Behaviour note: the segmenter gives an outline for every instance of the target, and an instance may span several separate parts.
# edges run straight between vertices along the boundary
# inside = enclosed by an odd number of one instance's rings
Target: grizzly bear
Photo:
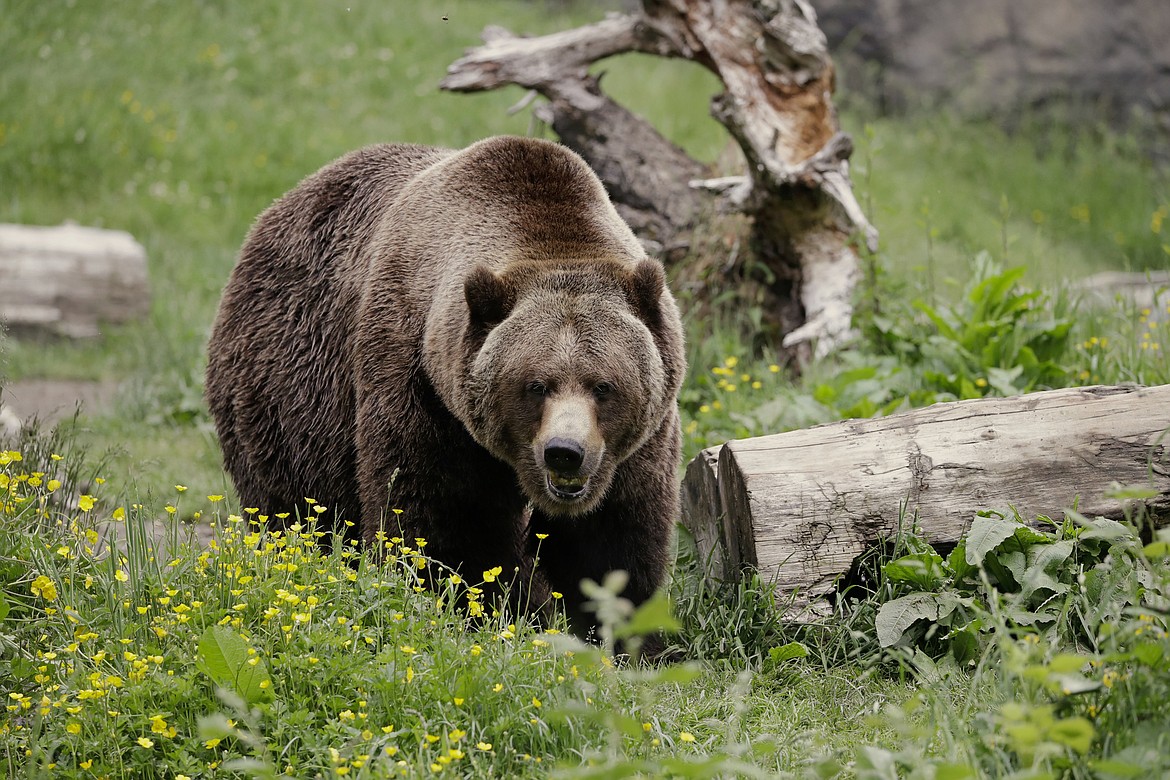
[[[602,184],[581,158],[559,144],[527,138],[497,136],[460,150],[410,145],[377,145],[349,154],[307,178],[257,218],[226,287],[210,339],[205,391],[229,472],[243,504],[270,516],[316,499],[341,530],[351,525],[371,547],[380,535],[426,538],[426,553],[472,580],[498,565],[513,582],[515,606],[538,606],[557,590],[574,625],[586,626],[579,583],[619,568],[630,574],[625,596],[636,603],[648,598],[664,580],[676,514],[680,437],[677,396],[685,370],[682,326],[660,262],[650,259],[609,201]]]

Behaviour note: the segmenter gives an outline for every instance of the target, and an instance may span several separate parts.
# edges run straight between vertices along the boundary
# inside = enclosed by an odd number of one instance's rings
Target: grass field
[[[498,0],[277,3],[0,3],[0,79],[0,222],[77,223],[129,230],[148,249],[153,297],[151,317],[90,343],[3,341],[0,377],[103,379],[121,383],[118,404],[106,414],[84,416],[64,438],[0,453],[0,726],[0,763],[12,777],[387,776],[642,776],[1065,777],[1142,777],[1170,771],[1166,540],[1137,534],[1145,518],[1118,527],[1069,520],[1037,540],[1012,527],[969,570],[909,539],[898,553],[932,575],[908,578],[905,565],[879,569],[877,590],[821,627],[785,628],[759,582],[708,589],[681,560],[671,594],[682,626],[677,648],[691,665],[650,672],[614,667],[593,650],[499,619],[471,631],[453,605],[475,584],[452,582],[443,603],[412,588],[417,548],[384,569],[318,553],[314,537],[265,538],[233,503],[201,396],[203,351],[217,300],[251,220],[273,199],[329,160],[368,142],[403,140],[459,146],[489,134],[534,132],[528,113],[506,114],[520,90],[457,97],[436,90],[445,69],[492,22],[531,34],[565,28],[601,13],[585,6]],[[693,329],[683,408],[688,452],[732,438],[956,398],[1095,382],[1170,382],[1166,316],[1125,306],[1089,311],[1061,286],[1099,269],[1166,269],[1170,256],[1170,184],[1122,135],[1036,119],[1016,134],[938,114],[885,119],[868,114],[862,96],[844,96],[843,125],[855,136],[854,185],[883,238],[859,301],[858,343],[792,381],[741,342],[742,311]],[[626,56],[606,65],[605,87],[701,159],[715,160],[726,138],[705,111],[716,83],[692,64]],[[150,553],[139,538],[149,520],[217,518],[217,548]],[[958,600],[963,609],[914,623],[888,647],[877,641],[881,607],[918,591]],[[1059,559],[1050,590],[1024,593],[1023,576],[996,578],[1018,553],[1028,565]],[[120,509],[132,540],[125,556],[102,556],[92,533]]]

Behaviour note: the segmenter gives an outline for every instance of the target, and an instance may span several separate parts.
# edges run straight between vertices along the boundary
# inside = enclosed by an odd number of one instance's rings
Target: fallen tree
[[[1112,483],[1151,487],[1157,495],[1147,503],[1156,512],[1170,509],[1170,384],[1148,388],[1103,386],[1058,390],[1008,398],[989,398],[946,403],[881,418],[845,421],[790,432],[736,441],[703,452],[689,464],[683,483],[683,518],[714,578],[737,577],[744,568],[754,568],[786,598],[812,615],[825,610],[839,580],[870,547],[913,527],[934,545],[958,542],[979,510],[1015,511],[1028,522],[1041,515],[1059,519],[1075,504],[1080,514],[1120,519],[1127,508],[1109,495]]]
[[[497,26],[484,30],[484,44],[451,65],[441,87],[467,93],[516,83],[549,99],[535,113],[597,170],[621,214],[650,247],[660,249],[666,261],[687,255],[697,225],[715,206],[744,213],[748,219],[747,252],[720,259],[717,288],[707,298],[728,289],[759,298],[767,321],[792,357],[827,352],[847,335],[851,326],[851,295],[860,272],[853,238],[857,233],[874,249],[877,237],[853,195],[847,166],[853,143],[839,128],[832,100],[835,73],[814,10],[806,0],[644,0],[641,14],[614,15],[589,26],[534,38],[519,37]],[[711,114],[725,127],[742,152],[743,174],[719,177],[663,137],[652,126],[607,96],[589,65],[625,51],[692,60],[717,74],[726,89],[712,100]]]

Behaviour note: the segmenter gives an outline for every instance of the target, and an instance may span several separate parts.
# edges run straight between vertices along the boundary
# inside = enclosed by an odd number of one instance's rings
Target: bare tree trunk
[[[803,357],[835,347],[850,332],[852,290],[859,275],[857,253],[850,241],[858,232],[873,249],[877,238],[851,191],[847,160],[853,149],[849,138],[839,130],[831,99],[834,83],[833,68],[813,10],[805,0],[644,0],[642,14],[614,15],[586,27],[535,38],[521,38],[495,26],[484,31],[484,44],[451,65],[441,87],[457,91],[477,91],[515,83],[542,94],[549,100],[536,113],[595,168],[623,216],[650,246],[663,248],[667,261],[683,256],[699,223],[716,208],[743,212],[750,221],[749,246],[755,263],[767,269],[755,282],[764,290],[768,319],[792,355]],[[605,95],[587,67],[594,62],[628,50],[692,60],[715,72],[726,89],[712,100],[712,112],[737,143],[747,164],[744,175],[718,178],[646,123]],[[754,263],[733,262],[729,287],[744,283]]]

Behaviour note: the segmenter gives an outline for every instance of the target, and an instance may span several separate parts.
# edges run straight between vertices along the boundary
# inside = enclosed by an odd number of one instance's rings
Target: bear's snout
[[[567,476],[572,476],[579,472],[584,459],[584,448],[579,442],[566,438],[559,437],[551,439],[544,447],[544,459],[546,464],[551,470]]]
[[[568,511],[575,512],[594,498],[598,484],[595,478],[604,455],[605,448],[590,397],[579,393],[564,393],[550,399],[546,404],[541,427],[533,442],[533,455],[542,475],[543,493],[554,501],[558,512]]]

